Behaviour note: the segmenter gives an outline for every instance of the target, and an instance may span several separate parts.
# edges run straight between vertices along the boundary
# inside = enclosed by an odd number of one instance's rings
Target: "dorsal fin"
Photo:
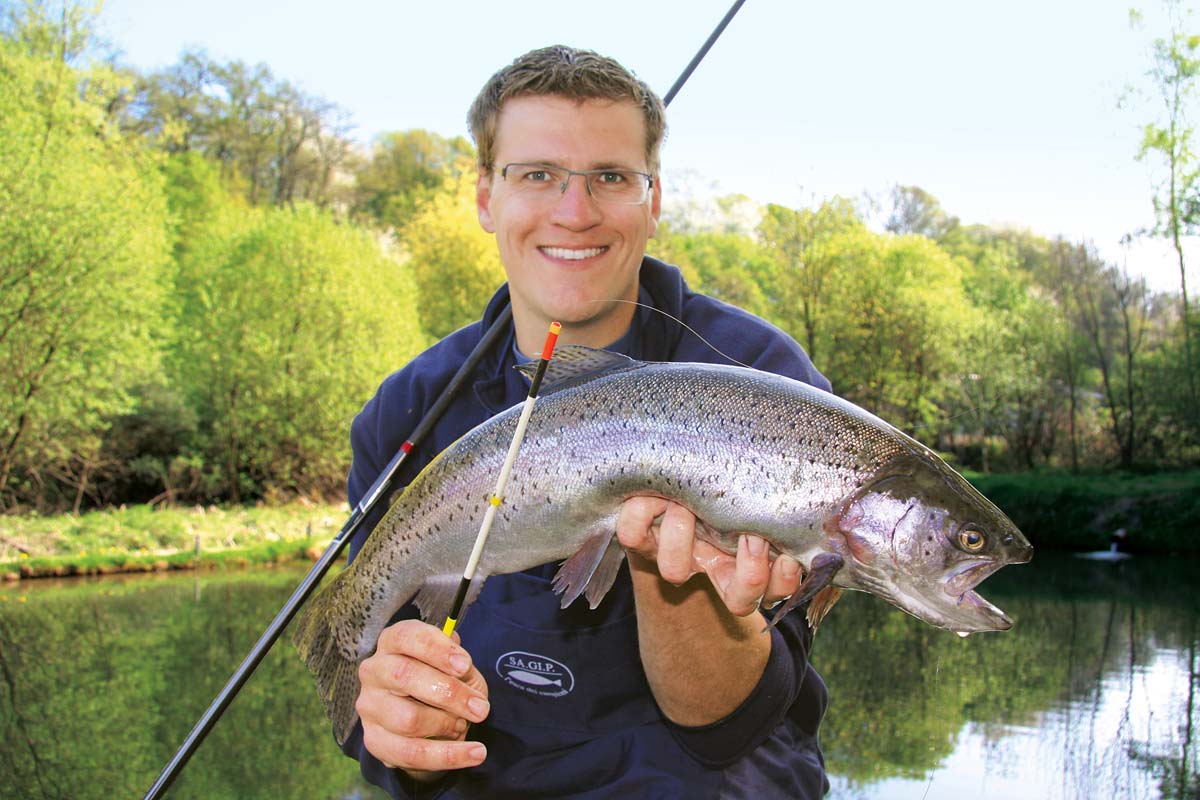
[[[540,390],[542,394],[581,384],[599,376],[636,367],[642,363],[622,354],[580,345],[561,345],[555,351],[547,367]],[[515,366],[531,382],[538,365],[537,360]]]

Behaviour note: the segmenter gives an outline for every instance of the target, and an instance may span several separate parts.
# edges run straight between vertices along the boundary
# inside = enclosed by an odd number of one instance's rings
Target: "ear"
[[[661,210],[662,188],[661,183],[661,177],[655,176],[650,199],[650,218],[648,228],[648,237],[654,239],[656,232]]]
[[[495,233],[495,225],[490,209],[492,181],[495,174],[490,170],[480,170],[477,180],[476,189],[476,201],[478,218],[482,228],[489,233]]]

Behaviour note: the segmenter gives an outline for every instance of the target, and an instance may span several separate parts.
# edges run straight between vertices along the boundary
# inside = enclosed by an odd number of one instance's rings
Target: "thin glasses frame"
[[[559,194],[566,193],[571,177],[578,175],[583,177],[588,195],[601,202],[625,205],[641,205],[649,198],[654,185],[654,177],[647,173],[629,169],[607,168],[588,170],[573,170],[558,166],[546,164],[522,162],[513,162],[503,166],[500,171],[501,178],[508,182],[510,168],[524,168],[526,174],[539,171],[543,171],[551,175],[563,176],[558,188]],[[641,187],[641,194],[635,199],[622,199],[602,191],[598,194],[593,190],[592,178],[605,175],[636,176],[642,180],[636,184]],[[517,181],[510,184],[520,191],[528,191],[541,192],[553,186],[558,181],[549,181],[533,184]]]

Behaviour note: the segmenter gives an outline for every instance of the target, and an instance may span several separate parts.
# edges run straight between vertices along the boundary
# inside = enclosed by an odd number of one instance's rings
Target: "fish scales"
[[[832,576],[832,585],[869,591],[934,624],[962,631],[1007,628],[1007,618],[969,590],[1002,564],[1028,559],[1029,545],[1008,519],[924,446],[857,406],[797,381],[750,369],[699,364],[643,364],[596,352],[594,358],[613,369],[539,398],[476,574],[482,578],[566,559],[582,549],[591,536],[612,536],[621,502],[638,495],[666,497],[687,506],[702,522],[700,533],[731,553],[741,532],[763,535],[775,552],[793,555],[809,573],[822,554],[846,564]],[[357,694],[356,664],[371,653],[383,627],[427,582],[453,589],[468,559],[516,425],[519,405],[470,431],[435,458],[394,502],[352,563],[306,612],[293,639],[311,668],[341,741],[356,718],[345,697]],[[975,528],[991,527],[988,557],[954,551],[947,525],[965,515]],[[893,572],[921,568],[903,562],[923,550],[937,579],[921,580]],[[918,521],[913,508],[936,510]],[[957,602],[945,589],[956,579]]]

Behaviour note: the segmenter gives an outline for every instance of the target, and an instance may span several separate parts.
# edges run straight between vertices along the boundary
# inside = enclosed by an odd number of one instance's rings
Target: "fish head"
[[[843,504],[834,525],[850,557],[844,570],[847,585],[876,594],[925,622],[960,633],[1007,630],[1013,621],[974,590],[981,581],[1007,564],[1029,562],[1034,549],[1008,517],[931,451],[897,458],[880,470]]]

